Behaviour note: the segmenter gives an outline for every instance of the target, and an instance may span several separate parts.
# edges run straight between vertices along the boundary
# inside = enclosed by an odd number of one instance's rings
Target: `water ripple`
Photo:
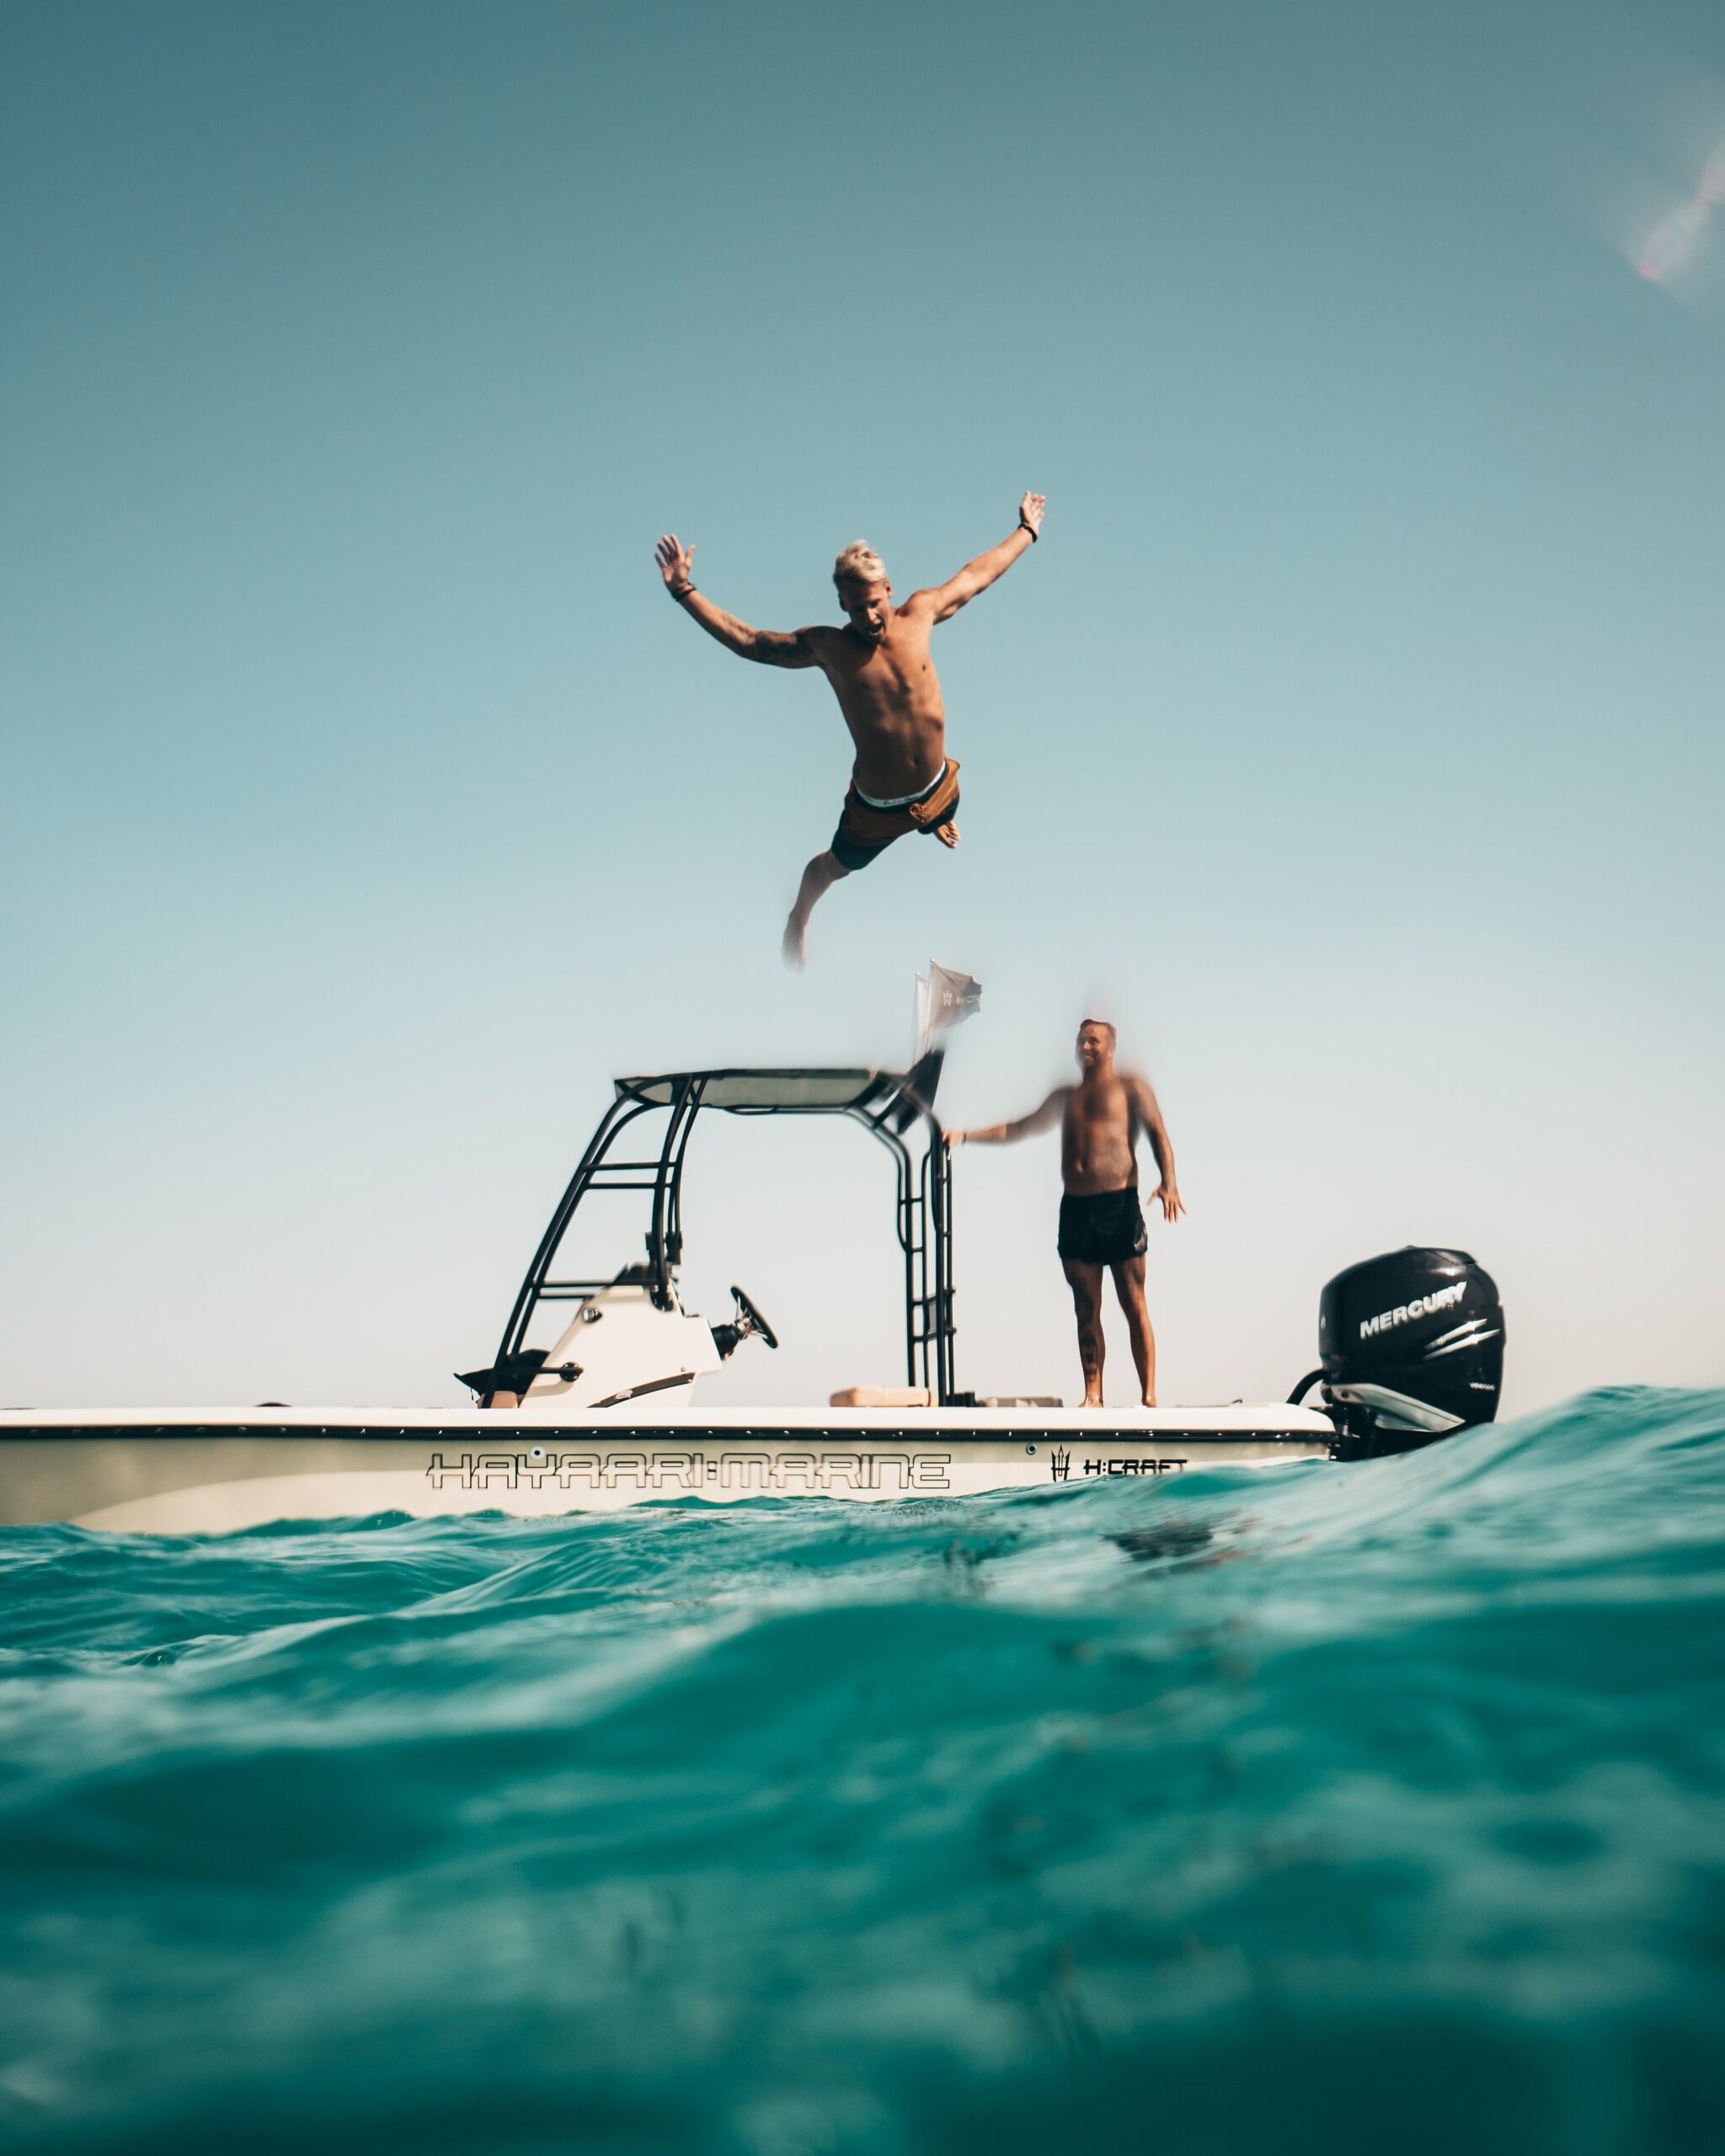
[[[123,1538],[52,1527],[0,1534],[0,2130],[18,2149],[616,2150],[889,2156],[934,2149],[1308,2150],[1666,2152],[1725,2144],[1725,1396],[1616,1390],[1401,1460],[899,1504],[666,1502],[604,1518],[288,1524],[222,1540]]]

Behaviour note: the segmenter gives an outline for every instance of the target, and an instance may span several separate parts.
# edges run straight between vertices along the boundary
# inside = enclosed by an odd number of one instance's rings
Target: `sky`
[[[956,1124],[1022,1113],[1067,1070],[1077,1020],[1099,1010],[1158,1086],[1190,1215],[1150,1241],[1164,1402],[1279,1397],[1315,1360],[1317,1292],[1341,1266],[1411,1241],[1471,1250],[1503,1291],[1512,1412],[1599,1385],[1721,1383],[1723,540],[1725,16],[1712,0],[1135,4],[633,8],[441,3],[37,5],[0,13],[0,979],[8,1023],[0,1074],[0,1401],[27,1404],[465,1401],[449,1373],[488,1360],[544,1221],[619,1073],[736,1063],[902,1065],[916,970],[933,958],[983,981],[983,1011],[953,1041],[940,1105]],[[824,902],[802,978],[778,964],[784,910],[837,819],[849,745],[820,678],[742,665],[676,616],[650,558],[663,530],[693,542],[702,588],[759,627],[834,619],[830,558],[860,536],[907,592],[1006,536],[1026,488],[1049,497],[1044,542],[936,638],[964,803],[959,852],[908,841]],[[742,1350],[713,1396],[789,1402],[900,1373],[889,1180],[852,1128],[712,1118],[690,1156],[686,1301],[716,1319],[741,1280],[784,1340]],[[959,1385],[1078,1396],[1070,1308],[1054,1249],[1058,1150],[1050,1138],[956,1162]],[[1134,1396],[1117,1314],[1108,1393]]]

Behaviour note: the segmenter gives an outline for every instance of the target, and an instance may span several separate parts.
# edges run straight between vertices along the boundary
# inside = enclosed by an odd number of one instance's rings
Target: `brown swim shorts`
[[[959,804],[958,761],[948,758],[942,772],[922,793],[898,806],[883,809],[861,797],[853,781],[846,793],[839,825],[831,842],[831,851],[842,868],[853,872],[868,867],[898,838],[916,832],[932,833],[955,816]]]

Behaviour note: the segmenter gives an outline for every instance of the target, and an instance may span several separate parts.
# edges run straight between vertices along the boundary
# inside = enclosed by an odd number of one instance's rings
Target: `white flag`
[[[917,1028],[915,1059],[919,1061],[943,1033],[961,1022],[980,1007],[981,985],[971,976],[942,967],[932,960],[927,976],[917,975],[916,988]]]

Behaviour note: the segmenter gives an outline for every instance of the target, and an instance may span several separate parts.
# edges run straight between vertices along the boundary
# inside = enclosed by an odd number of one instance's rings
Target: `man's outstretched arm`
[[[1005,541],[969,563],[948,582],[924,595],[932,602],[936,622],[947,620],[996,580],[1038,539],[1045,509],[1045,499],[1039,494],[1027,494],[1020,503],[1018,525]]]
[[[949,1130],[944,1134],[948,1146],[969,1143],[1011,1143],[1057,1126],[1060,1121],[1069,1088],[1057,1086],[1037,1109],[1014,1121],[966,1131]]]
[[[1149,1139],[1162,1177],[1157,1189],[1152,1193],[1151,1203],[1161,1202],[1167,1220],[1175,1222],[1186,1209],[1178,1192],[1172,1147],[1155,1092],[1146,1079],[1135,1075],[1128,1081],[1134,1109]]]
[[[792,670],[819,665],[818,640],[830,632],[816,627],[784,632],[756,630],[711,602],[693,584],[692,575],[692,547],[683,548],[674,534],[663,536],[655,547],[655,558],[668,590],[681,606],[709,635],[738,655],[761,663]]]

